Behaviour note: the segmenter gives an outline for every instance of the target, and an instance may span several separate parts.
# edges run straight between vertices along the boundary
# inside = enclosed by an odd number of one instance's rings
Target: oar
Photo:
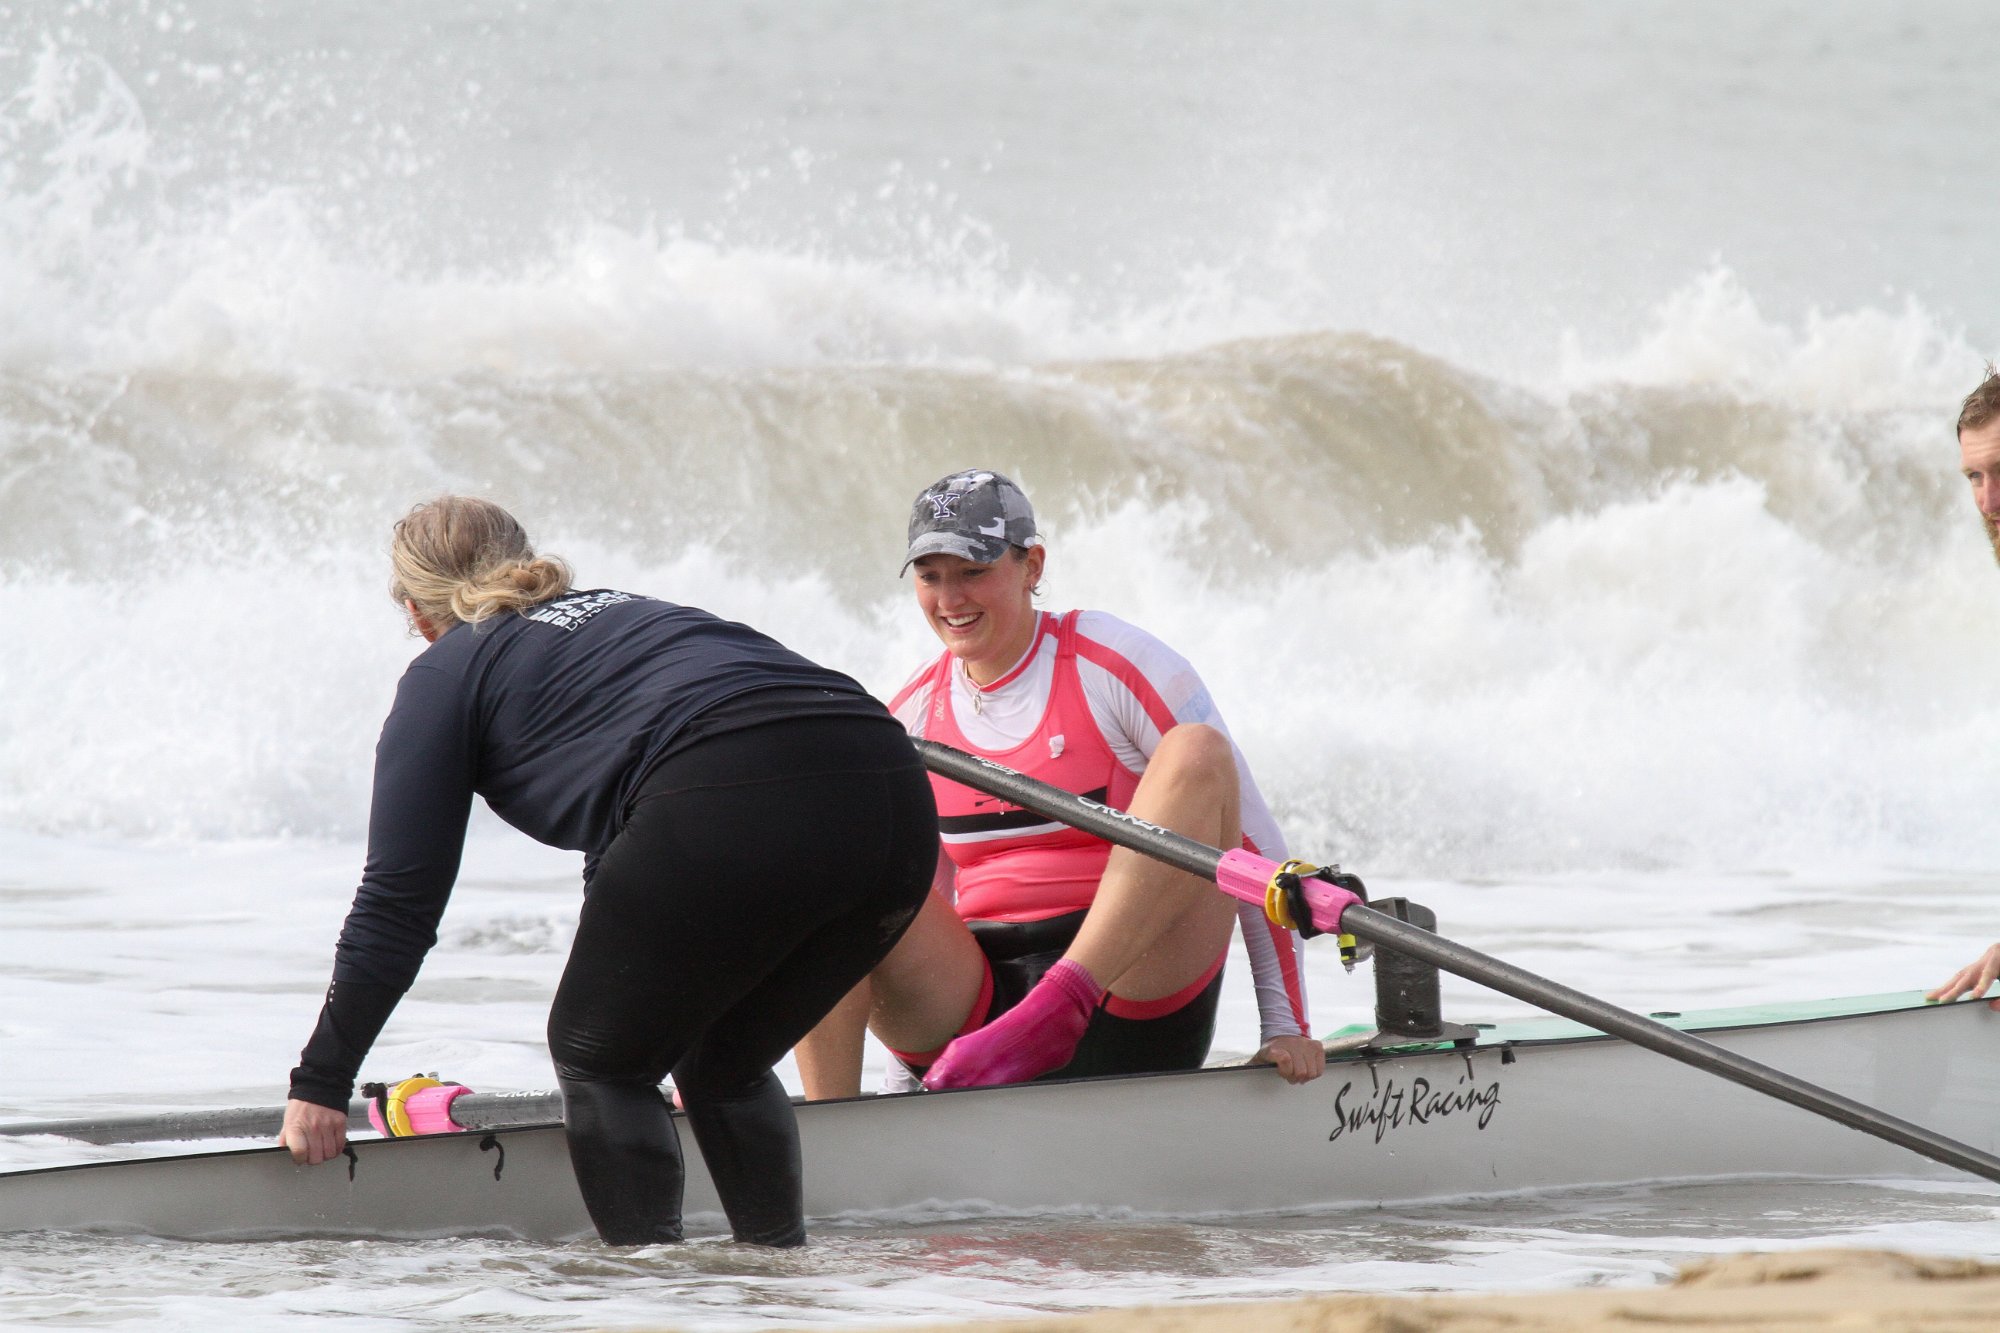
[[[1444,970],[1975,1175],[2000,1183],[2000,1158],[1996,1156],[1504,962],[1362,905],[1355,896],[1320,880],[1303,881],[1317,929],[1329,933],[1344,933],[1428,962]],[[1001,766],[932,741],[916,739],[915,744],[925,765],[933,772],[1206,879],[1236,897],[1263,903],[1267,885],[1282,867],[1242,850],[1226,852]]]
[[[0,1136],[51,1135],[100,1145],[139,1142],[275,1137],[283,1124],[282,1106],[178,1112],[59,1121],[19,1122],[0,1126]],[[482,1130],[557,1122],[563,1119],[561,1094],[553,1091],[514,1093],[463,1093],[450,1102],[449,1117],[462,1130]],[[351,1101],[348,1112],[350,1129],[370,1129],[367,1098]]]

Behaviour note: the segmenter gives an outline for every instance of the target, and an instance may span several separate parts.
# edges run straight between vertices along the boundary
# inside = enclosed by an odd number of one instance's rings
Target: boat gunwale
[[[1697,1011],[1655,1019],[1679,1030],[1722,1033],[1786,1028],[1919,1011],[1950,1011],[1957,1004],[1926,1001],[1918,991]],[[1481,1029],[1476,1039],[1465,1044],[1426,1042],[1328,1053],[1327,1068],[1426,1058],[1466,1058],[1479,1053],[1548,1048],[1625,1040],[1564,1019],[1525,1019]],[[813,1107],[894,1102],[918,1096],[930,1099],[968,1094],[1019,1094],[1039,1089],[1255,1073],[1264,1067],[1240,1062],[1196,1069],[1113,1075],[995,1086],[898,1093],[872,1093],[796,1104]],[[259,1146],[104,1159],[0,1171],[0,1187],[8,1180],[155,1162],[199,1161],[284,1152],[284,1146],[273,1143]],[[561,1120],[554,1120],[395,1138],[351,1138],[350,1148],[371,1153],[399,1145],[544,1132],[564,1127]],[[1801,1010],[1796,1017],[1776,1017],[1760,1021],[1706,1021],[1753,1012],[1780,1012],[1789,1009]],[[1543,1036],[1507,1035],[1512,1030],[1557,1023],[1575,1030]]]

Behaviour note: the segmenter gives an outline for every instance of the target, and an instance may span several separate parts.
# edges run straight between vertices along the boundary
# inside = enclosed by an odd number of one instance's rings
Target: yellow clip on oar
[[[1330,883],[1340,884],[1340,880],[1352,878],[1341,876],[1337,866],[1322,874],[1322,867],[1296,859],[1287,859],[1275,870],[1265,888],[1264,906],[1267,918],[1285,930],[1297,930],[1302,926],[1293,905],[1303,903],[1299,880],[1316,876]],[[1350,972],[1362,955],[1359,942],[1352,934],[1340,933],[1336,938],[1343,966]]]

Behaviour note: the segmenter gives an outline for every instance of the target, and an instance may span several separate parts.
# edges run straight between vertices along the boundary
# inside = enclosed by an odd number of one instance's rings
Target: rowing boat
[[[1901,1148],[1564,1020],[1536,1020],[1480,1029],[1464,1040],[1387,1047],[1335,1040],[1325,1077],[1294,1088],[1265,1068],[1239,1067],[810,1103],[799,1106],[808,1213],[819,1220],[1068,1213],[1193,1216],[1271,1213],[1645,1182],[1746,1178],[1952,1177],[1956,1173]],[[356,1142],[354,1157],[307,1169],[272,1146],[0,1173],[0,1232],[60,1229],[213,1240],[320,1235],[397,1238],[492,1234],[549,1243],[590,1235],[559,1123]],[[2000,1017],[1979,1004],[1927,1005],[1915,993],[1656,1017],[1670,1026],[1989,1151],[2000,1147]],[[687,1203],[693,1232],[722,1228],[713,1189],[691,1151]]]
[[[1640,1016],[1436,935],[1430,910],[1400,897],[1369,902],[1358,877],[1301,862],[1272,863],[1242,848],[1224,851],[958,750],[915,741],[931,770],[1211,881],[1222,892],[1262,904],[1275,925],[1337,936],[1346,961],[1375,949],[1376,1029],[1330,1044],[1327,1075],[1303,1087],[1287,1086],[1271,1069],[1245,1066],[816,1102],[799,1107],[807,1214],[828,1217],[1067,1212],[1180,1215],[1269,1213],[1612,1184],[1764,1176],[1855,1178],[1959,1170],[2000,1182],[1992,1117],[2000,1030],[1982,1005],[1929,1006],[1910,994],[1766,1010]],[[301,1169],[278,1147],[0,1174],[0,1230],[109,1230],[198,1239],[331,1235],[413,1238],[486,1233],[557,1242],[590,1232],[558,1122],[478,1130],[409,1135],[349,1146],[345,1161]],[[1494,1029],[1443,1022],[1438,1009],[1440,968],[1542,1006],[1563,1019]],[[392,1130],[414,1130],[407,1089],[452,1109],[474,1097],[414,1079],[377,1104]],[[713,1184],[691,1159],[686,1205],[691,1230],[720,1221]]]

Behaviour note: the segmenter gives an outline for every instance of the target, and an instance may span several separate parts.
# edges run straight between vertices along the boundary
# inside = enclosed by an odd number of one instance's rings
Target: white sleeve
[[[1280,862],[1286,857],[1286,842],[1222,716],[1193,666],[1157,638],[1107,613],[1086,610],[1078,616],[1078,672],[1093,717],[1115,756],[1133,773],[1143,773],[1165,730],[1181,723],[1204,723],[1229,736],[1238,776],[1245,847]],[[1242,903],[1237,915],[1251,966],[1260,1017],[1260,1044],[1280,1036],[1310,1033],[1301,941],[1296,933],[1273,925],[1258,904]]]
[[[931,673],[931,666],[927,663],[908,679],[892,698],[888,706],[891,713],[912,737],[924,737],[926,717],[931,701],[932,689],[926,678]]]
[[[908,680],[892,699],[890,712],[912,737],[923,737],[933,691],[925,678],[933,668],[927,664]],[[940,845],[937,868],[934,873],[933,888],[955,904],[955,867]]]
[[[899,1060],[892,1056],[888,1062],[879,1091],[885,1094],[896,1094],[923,1091],[923,1083]]]

